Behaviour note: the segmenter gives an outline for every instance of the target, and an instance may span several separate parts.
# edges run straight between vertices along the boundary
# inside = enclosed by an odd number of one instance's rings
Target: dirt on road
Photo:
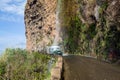
[[[64,63],[63,79],[61,80],[120,80],[120,68],[114,65],[110,64],[100,61],[97,60],[92,58],[77,56],[65,56],[67,57],[63,57]]]

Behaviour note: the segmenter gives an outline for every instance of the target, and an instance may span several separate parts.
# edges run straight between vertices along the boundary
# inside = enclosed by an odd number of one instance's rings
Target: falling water
[[[60,35],[61,30],[60,25],[60,17],[59,19],[60,15],[59,17],[60,13],[61,6],[60,8],[61,2],[61,0],[58,0],[58,2],[56,12],[56,26],[55,24],[56,29],[56,33],[54,41],[52,45],[54,46],[58,46],[62,40],[61,36]]]

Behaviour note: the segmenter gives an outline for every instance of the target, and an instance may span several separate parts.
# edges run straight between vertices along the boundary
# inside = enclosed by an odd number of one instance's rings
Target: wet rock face
[[[55,18],[56,14],[56,4],[57,0],[28,0],[25,8],[25,18],[24,16],[25,20],[26,31],[27,45],[27,50],[32,51],[30,50],[35,50],[43,52],[45,51],[46,46],[50,46],[48,45],[52,44],[52,42],[55,36],[55,22],[56,16]]]

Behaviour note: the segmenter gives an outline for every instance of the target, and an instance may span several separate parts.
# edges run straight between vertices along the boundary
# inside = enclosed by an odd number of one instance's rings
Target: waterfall
[[[60,13],[60,10],[61,6],[60,8],[61,2],[61,0],[58,0],[58,2],[56,12],[56,26],[55,24],[56,29],[56,33],[54,41],[52,45],[54,46],[58,46],[62,40],[61,36],[60,35],[61,30],[60,19],[60,15],[59,17]]]
[[[97,21],[99,20],[99,12],[100,6],[96,5],[95,9],[94,10],[94,15]]]

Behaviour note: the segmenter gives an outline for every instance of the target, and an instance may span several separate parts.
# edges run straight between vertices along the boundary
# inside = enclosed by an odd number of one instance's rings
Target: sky
[[[21,48],[25,48],[26,46],[26,41],[25,32],[24,17],[24,10],[26,2],[26,0],[0,0],[0,53],[6,49],[7,48],[17,48],[15,47],[19,48],[17,47]]]

